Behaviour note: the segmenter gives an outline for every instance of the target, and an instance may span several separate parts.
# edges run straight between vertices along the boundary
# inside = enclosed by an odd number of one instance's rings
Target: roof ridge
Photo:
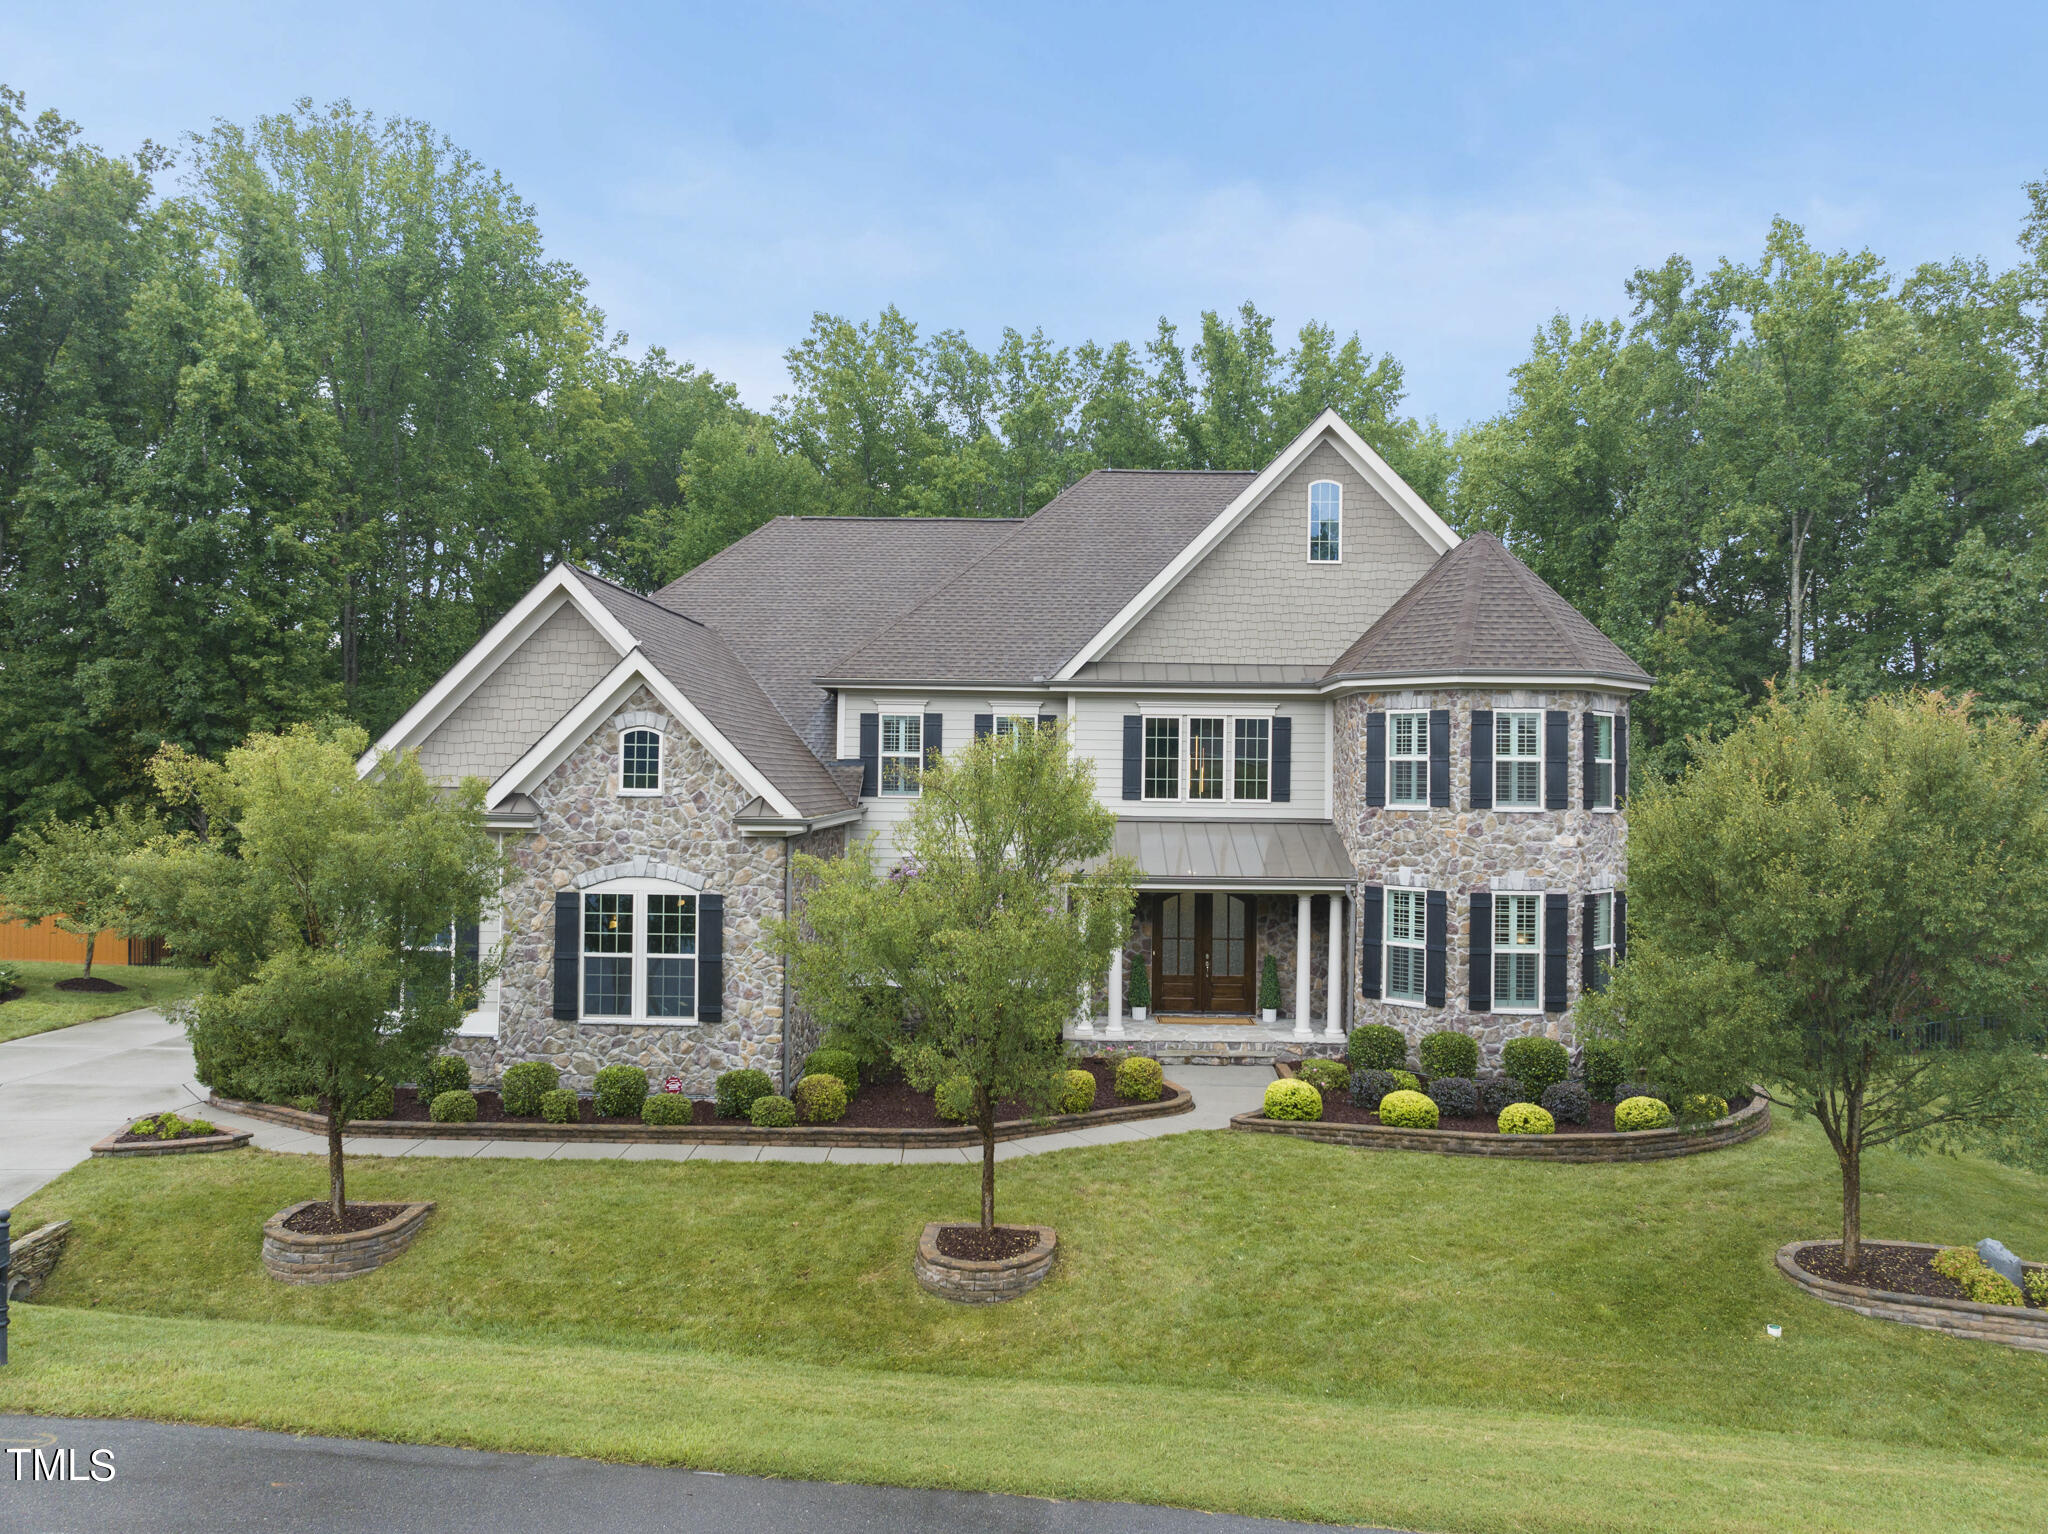
[[[710,626],[697,619],[657,601],[650,595],[634,591],[630,588],[570,561],[562,561],[566,566],[578,575],[608,587],[636,601],[643,603],[668,616],[676,618],[710,632],[715,632]]]

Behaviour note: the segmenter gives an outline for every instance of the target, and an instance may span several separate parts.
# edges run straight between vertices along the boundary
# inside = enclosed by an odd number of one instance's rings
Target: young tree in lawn
[[[1129,931],[1133,869],[1109,854],[1116,817],[1096,801],[1090,763],[1070,759],[1064,726],[982,737],[953,758],[933,761],[923,768],[921,791],[899,835],[905,861],[880,874],[865,842],[840,859],[797,858],[798,875],[810,886],[803,917],[779,928],[798,998],[826,1026],[855,1035],[869,1052],[890,1055],[920,1091],[963,1078],[972,1084],[972,1120],[983,1138],[981,1227],[995,1226],[994,1114],[998,1104],[1014,1099],[1035,1115],[1050,1113],[1067,1059],[1061,1031]],[[901,1006],[874,1006],[869,994],[878,986],[894,990]]]
[[[82,938],[85,946],[83,978],[90,980],[98,933],[109,930],[129,935],[138,915],[122,884],[123,861],[162,829],[153,814],[118,805],[111,814],[103,811],[90,820],[50,821],[18,831],[14,838],[14,862],[0,883],[0,902],[15,921],[32,926],[47,918],[60,930]]]
[[[1651,785],[1631,802],[1629,946],[1606,994],[1589,997],[1583,1012],[1594,1027],[1620,1027],[1635,1069],[1684,1093],[1760,1082],[1774,1101],[1817,1119],[1840,1160],[1844,1264],[1858,1266],[1863,1153],[1878,1146],[1946,1149],[1994,1134],[2048,1106],[2048,1064],[2039,1053],[2048,994],[2048,726],[2030,729],[2007,717],[1972,719],[1970,703],[1921,693],[1855,703],[1822,689],[1793,704],[1774,697],[1670,787]]]
[[[483,782],[468,778],[453,792],[433,785],[412,755],[388,756],[365,778],[355,769],[368,737],[355,725],[301,725],[279,734],[257,734],[216,764],[167,746],[152,764],[157,786],[170,804],[198,803],[209,834],[162,837],[129,863],[128,883],[178,951],[211,955],[210,980],[187,1022],[196,1046],[222,1035],[238,1035],[285,1080],[314,1084],[327,1122],[331,1209],[339,1222],[346,1209],[342,1134],[358,1103],[387,1084],[415,1077],[447,1040],[496,967],[496,955],[459,953],[454,937],[500,889],[504,865],[482,817]]]

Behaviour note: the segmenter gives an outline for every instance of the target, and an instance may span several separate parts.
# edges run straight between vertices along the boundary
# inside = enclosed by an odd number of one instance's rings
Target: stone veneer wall
[[[1615,712],[1617,734],[1627,729],[1627,696],[1584,690],[1448,690],[1350,694],[1335,701],[1334,819],[1362,883],[1447,891],[1446,1005],[1438,1009],[1365,999],[1353,981],[1354,1023],[1384,1022],[1402,1029],[1413,1042],[1429,1031],[1454,1028],[1479,1038],[1484,1064],[1497,1067],[1500,1047],[1510,1038],[1540,1033],[1573,1044],[1568,1014],[1473,1012],[1469,1011],[1469,896],[1476,891],[1567,894],[1567,1008],[1581,992],[1581,896],[1624,886],[1626,870],[1626,814],[1582,809],[1582,711]],[[1560,811],[1470,810],[1472,709],[1565,709],[1569,714],[1569,807]],[[1451,807],[1444,809],[1369,808],[1365,804],[1365,715],[1373,710],[1449,709],[1451,714]]]

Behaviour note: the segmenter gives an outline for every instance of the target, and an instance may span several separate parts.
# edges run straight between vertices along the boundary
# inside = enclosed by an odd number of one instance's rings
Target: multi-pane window
[[[1594,956],[1594,989],[1604,990],[1614,963],[1613,892],[1601,892],[1592,897],[1592,929],[1590,945]]]
[[[1029,734],[1037,727],[1035,716],[1001,715],[994,719],[994,732],[999,739]]]
[[[883,795],[913,795],[919,792],[923,757],[921,716],[916,714],[903,715],[883,714],[880,720],[880,790]]]
[[[1266,800],[1270,794],[1270,720],[1260,719],[1239,719],[1234,722],[1234,774],[1233,797],[1239,800]]]
[[[696,1001],[697,896],[688,893],[645,889],[638,891],[586,892],[583,898],[582,990],[584,1015],[592,1018],[682,1020],[694,1016]]]
[[[625,730],[622,737],[621,790],[631,793],[651,793],[660,791],[660,735],[656,732],[645,728]]]
[[[1334,482],[1318,481],[1310,485],[1309,546],[1309,562],[1338,562],[1341,557],[1341,487]]]
[[[646,988],[648,1017],[684,1018],[693,1012],[696,939],[696,902],[693,896],[674,894],[651,894],[647,899],[646,938]]]
[[[1426,892],[1414,890],[1390,889],[1385,892],[1386,910],[1386,992],[1389,999],[1422,1002],[1425,998],[1426,968]]]
[[[1592,781],[1592,807],[1596,809],[1612,809],[1614,804],[1614,739],[1615,715],[1595,712],[1592,716],[1592,759],[1590,765]]]
[[[1180,797],[1180,719],[1171,717],[1147,717],[1144,722],[1144,753],[1143,796],[1147,799],[1176,799]]]
[[[1538,929],[1539,896],[1532,894],[1495,894],[1493,898],[1494,926],[1494,988],[1493,1005],[1495,1010],[1535,1010],[1538,1004],[1539,966]]]
[[[635,898],[631,893],[585,894],[583,941],[583,1011],[586,1016],[632,1016]]]
[[[1426,712],[1395,712],[1388,715],[1389,775],[1389,804],[1399,806],[1426,806],[1429,797],[1428,716]]]
[[[1538,807],[1541,801],[1541,715],[1537,712],[1500,712],[1495,715],[1495,803],[1497,807]]]
[[[1220,718],[1190,718],[1188,722],[1188,798],[1196,800],[1222,800],[1225,796],[1224,755],[1224,720]]]

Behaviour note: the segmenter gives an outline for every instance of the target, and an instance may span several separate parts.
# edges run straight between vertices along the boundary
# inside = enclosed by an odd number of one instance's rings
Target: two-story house
[[[1096,471],[1027,519],[779,518],[648,598],[567,566],[553,570],[384,736],[373,752],[415,749],[431,774],[487,780],[489,816],[516,869],[498,909],[450,936],[460,949],[506,943],[507,962],[461,1041],[485,1077],[523,1058],[548,1058],[583,1085],[602,1064],[630,1061],[706,1094],[716,1072],[749,1063],[781,1078],[813,1042],[763,925],[800,901],[791,853],[835,854],[865,837],[886,865],[927,760],[974,736],[1063,719],[1119,821],[1117,844],[1143,871],[1132,941],[1075,1032],[1143,1040],[1169,1056],[1207,1038],[1247,1049],[1325,1047],[1362,1021],[1475,1033],[1488,1056],[1519,1033],[1562,1033],[1571,1002],[1623,945],[1628,707],[1650,677],[1489,534],[1460,539],[1336,414],[1326,412],[1260,472]],[[1257,980],[1267,954],[1286,978],[1278,1028],[1257,1025]],[[1126,965],[1147,965],[1156,1017],[1142,1028],[1125,1020]]]

